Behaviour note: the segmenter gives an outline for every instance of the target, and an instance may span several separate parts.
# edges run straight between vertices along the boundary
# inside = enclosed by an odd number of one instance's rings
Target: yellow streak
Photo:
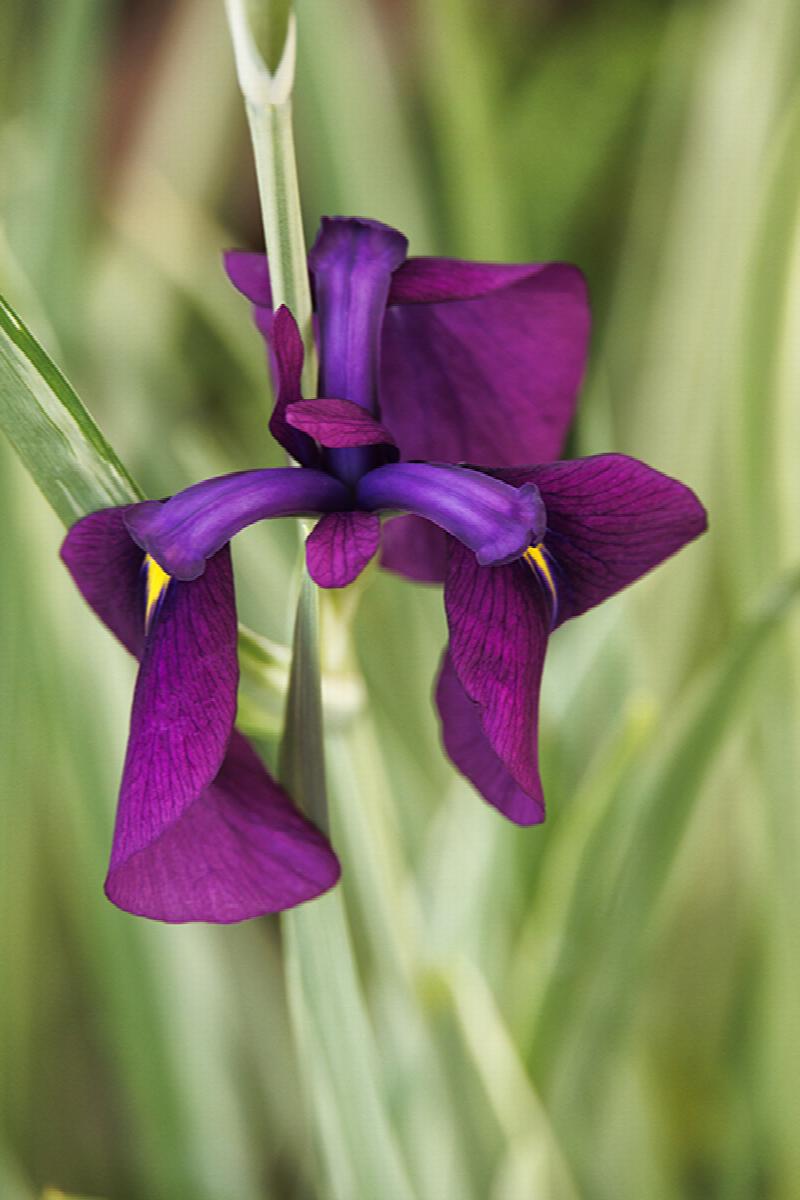
[[[148,554],[144,559],[145,571],[145,627],[149,628],[153,616],[158,603],[172,578],[160,565],[157,561]]]
[[[538,570],[545,580],[550,592],[554,604],[557,604],[557,597],[556,588],[549,565],[540,545],[528,547],[523,556],[534,569]]]

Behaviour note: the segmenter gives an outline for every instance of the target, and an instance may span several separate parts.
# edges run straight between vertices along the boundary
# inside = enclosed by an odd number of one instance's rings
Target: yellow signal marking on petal
[[[158,604],[172,578],[160,565],[157,561],[148,554],[144,559],[145,575],[145,627],[148,629]]]
[[[530,547],[525,551],[523,556],[533,568],[537,570],[544,579],[550,592],[554,604],[558,603],[556,589],[550,566],[542,549],[540,544]]]

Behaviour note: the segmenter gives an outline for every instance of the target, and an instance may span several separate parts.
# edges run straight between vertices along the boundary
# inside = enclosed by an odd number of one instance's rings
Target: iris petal
[[[125,518],[131,537],[171,575],[182,580],[193,580],[201,575],[209,558],[243,528],[265,517],[308,516],[351,508],[351,494],[341,482],[321,470],[286,467],[241,472],[215,478],[193,485],[164,503],[148,502],[132,509]]]
[[[316,241],[309,255],[309,265],[313,276],[320,348],[319,394],[351,401],[377,416],[380,362],[381,332],[392,273],[406,256],[407,240],[395,230],[376,222],[357,219],[324,218]],[[375,452],[366,447],[329,449],[325,460],[335,473],[347,482],[354,482],[376,462]]]
[[[314,280],[320,343],[320,394],[349,400],[376,413],[381,328],[393,271],[405,258],[408,243],[401,233],[377,222],[358,219],[323,218],[319,234],[309,254],[309,265]]]
[[[400,463],[383,466],[371,471],[359,481],[356,491],[358,506],[370,510],[402,510],[427,518],[457,538],[474,552],[482,565],[507,562],[521,556],[532,542],[538,542],[545,529],[545,511],[537,488],[524,485],[518,489],[504,485],[498,489],[496,479],[464,467],[424,463]]]
[[[142,653],[145,631],[143,593],[141,583],[143,556],[141,549],[132,541],[124,520],[137,506],[122,506],[102,510],[83,517],[70,528],[61,547],[61,557],[86,602],[129,652],[138,658]]]
[[[328,398],[318,398],[298,401],[287,411],[286,419],[294,429],[303,431],[327,448],[345,448],[372,445],[388,447],[397,454],[392,437],[388,430],[369,413],[351,401]]]
[[[111,901],[129,912],[165,921],[236,921],[289,907],[319,894],[337,882],[339,863],[323,835],[294,808],[288,796],[272,779],[244,738],[232,730],[236,701],[236,613],[228,548],[213,557],[203,578],[189,584],[173,580],[166,589],[156,588],[160,599],[151,614],[149,635],[145,641],[146,582],[142,577],[145,556],[126,530],[125,519],[138,505],[91,513],[68,531],[61,555],[86,601],[131,652],[143,660],[133,706],[131,730],[106,891]],[[156,572],[155,583],[165,582]]]
[[[542,821],[544,812],[537,747],[539,690],[550,626],[550,608],[541,590],[533,585],[524,562],[497,567],[480,567],[462,545],[450,538],[445,603],[450,637],[446,667],[438,696],[445,746],[453,761],[481,791],[485,798],[513,820],[526,824]]]
[[[306,543],[306,558],[309,574],[318,586],[326,588],[342,588],[353,582],[370,561],[377,551],[380,540],[380,520],[376,514],[362,512],[334,513],[323,516],[309,536]]]
[[[401,303],[387,309],[382,336],[381,413],[405,458],[510,466],[522,462],[545,462],[560,454],[573,413],[587,358],[589,313],[584,280],[576,268],[563,264],[532,264],[528,267],[444,262],[440,273],[454,275],[448,301]],[[394,276],[395,288],[405,272],[419,271],[418,261],[410,260]],[[437,285],[428,294],[439,298],[444,289]],[[486,292],[480,294],[480,275]],[[427,260],[430,271],[437,260]]]
[[[547,510],[547,530],[543,547],[553,574],[558,595],[558,624],[586,611],[636,581],[704,531],[707,523],[705,509],[689,487],[631,457],[609,454],[533,467],[499,471],[494,474],[515,486],[528,482],[539,487]]]
[[[304,358],[304,346],[295,320],[288,307],[280,306],[272,323],[272,344],[276,381],[276,401],[269,423],[270,432],[277,442],[294,458],[304,466],[316,466],[319,461],[319,452],[312,439],[292,424],[288,417],[289,410],[302,399],[301,380]]]
[[[530,793],[521,786],[492,747],[482,724],[482,706],[468,696],[458,677],[449,654],[445,652],[436,688],[436,701],[441,720],[443,745],[449,758],[485,799],[516,824],[529,825],[541,823],[545,817],[544,801],[538,780]],[[526,736],[533,737],[535,733],[535,720],[532,720]]]
[[[114,862],[106,882],[106,895],[119,907],[132,913],[173,923],[191,921],[229,923],[279,911],[316,897],[337,882],[340,872],[338,861],[323,835],[295,809],[288,795],[272,780],[246,740],[235,730],[219,773],[176,821],[170,824],[144,848]]]
[[[133,702],[130,736],[123,778],[110,869],[153,842],[218,774],[233,728],[239,672],[236,649],[237,627],[230,554],[227,548],[212,558],[202,579],[191,584],[173,585],[165,596],[145,644]]]

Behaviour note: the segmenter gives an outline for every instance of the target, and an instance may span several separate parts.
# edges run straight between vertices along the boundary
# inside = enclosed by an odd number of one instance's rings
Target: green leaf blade
[[[61,519],[68,525],[87,513],[104,507],[135,502],[142,498],[142,494],[66,379],[6,301],[0,296],[0,425],[42,493]]]

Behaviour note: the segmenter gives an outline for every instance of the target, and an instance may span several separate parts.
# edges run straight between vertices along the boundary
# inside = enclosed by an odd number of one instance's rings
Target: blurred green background
[[[345,868],[345,898],[377,1049],[379,1097],[415,1200],[788,1200],[800,1196],[800,626],[794,604],[800,560],[800,9],[795,0],[340,0],[299,0],[300,55],[295,106],[301,187],[309,236],[322,213],[371,214],[408,232],[413,252],[514,260],[568,258],[588,274],[595,321],[590,368],[570,452],[628,451],[692,484],[710,509],[711,533],[627,594],[561,631],[552,643],[543,694],[543,763],[550,818],[527,832],[504,824],[444,762],[429,693],[445,633],[439,595],[372,571],[353,624],[358,663],[340,641],[348,600],[323,627],[334,840]],[[0,679],[0,1198],[27,1200],[47,1187],[114,1200],[384,1200],[348,1191],[359,1104],[335,1114],[310,1062],[297,1063],[287,1018],[277,920],[230,928],[155,926],[115,911],[101,895],[134,666],[83,606],[56,557],[63,530],[4,443],[0,447],[0,608],[4,641]],[[219,266],[222,246],[260,244],[256,189],[221,0],[4,0],[0,8],[0,287],[72,381],[125,462],[153,496],[214,473],[279,461],[266,435],[267,388],[261,343]],[[297,534],[288,522],[252,529],[236,543],[241,616],[277,644],[289,644]],[[274,756],[282,680],[242,699],[241,715]],[[314,1125],[356,1122],[335,1169],[315,1151]]]

